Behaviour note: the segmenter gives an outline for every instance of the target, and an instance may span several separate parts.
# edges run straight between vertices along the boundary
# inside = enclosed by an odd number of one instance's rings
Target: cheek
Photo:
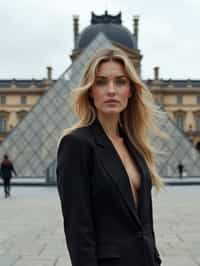
[[[98,90],[92,89],[91,94],[92,97],[95,105],[97,104],[97,105],[101,103],[103,101],[103,97],[102,93]]]
[[[128,98],[131,96],[131,92],[130,89],[128,89],[121,91],[120,95],[121,99],[121,100],[125,101],[129,99]]]

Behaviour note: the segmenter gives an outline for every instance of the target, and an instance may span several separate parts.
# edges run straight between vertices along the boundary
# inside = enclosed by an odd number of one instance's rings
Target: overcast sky
[[[90,24],[91,10],[100,15],[107,9],[110,14],[115,15],[121,10],[123,25],[133,32],[132,15],[140,15],[139,30],[139,48],[143,56],[142,65],[142,78],[153,78],[153,66],[160,66],[160,77],[166,79],[170,78],[177,79],[200,79],[200,69],[199,65],[200,59],[200,0],[170,0],[166,1],[154,0],[140,0],[136,1],[130,0],[103,0],[99,1],[91,0],[69,0],[15,0],[11,1],[5,0],[0,0],[0,79],[32,79],[30,78],[40,79],[46,77],[46,66],[53,66],[53,78],[57,79],[70,64],[69,54],[73,48],[73,26],[72,17],[74,13],[80,15],[80,31]]]

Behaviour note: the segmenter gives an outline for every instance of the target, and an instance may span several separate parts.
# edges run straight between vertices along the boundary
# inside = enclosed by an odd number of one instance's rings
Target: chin
[[[107,110],[109,109],[106,110],[102,110],[102,113],[107,114],[118,114],[124,110],[114,109],[115,108],[111,109]]]

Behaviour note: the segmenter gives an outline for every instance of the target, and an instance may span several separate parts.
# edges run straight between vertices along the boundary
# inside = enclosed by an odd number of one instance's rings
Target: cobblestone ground
[[[51,188],[42,187],[25,187],[27,188],[12,187],[12,196],[8,199],[4,199],[2,190],[0,194],[0,266],[71,266],[70,261],[65,247],[60,204],[55,186]],[[200,265],[200,210],[199,206],[200,192],[200,186],[170,186],[164,191],[157,195],[153,192],[154,210],[154,219],[157,244],[159,250],[163,261],[163,266],[193,266]]]

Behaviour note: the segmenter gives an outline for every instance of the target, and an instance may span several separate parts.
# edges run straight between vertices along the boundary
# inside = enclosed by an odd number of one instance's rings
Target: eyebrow
[[[125,78],[123,77],[127,78],[127,76],[123,75],[118,76],[114,77],[117,79],[121,78]],[[107,78],[109,77],[103,76],[96,76],[96,78],[108,79]]]

